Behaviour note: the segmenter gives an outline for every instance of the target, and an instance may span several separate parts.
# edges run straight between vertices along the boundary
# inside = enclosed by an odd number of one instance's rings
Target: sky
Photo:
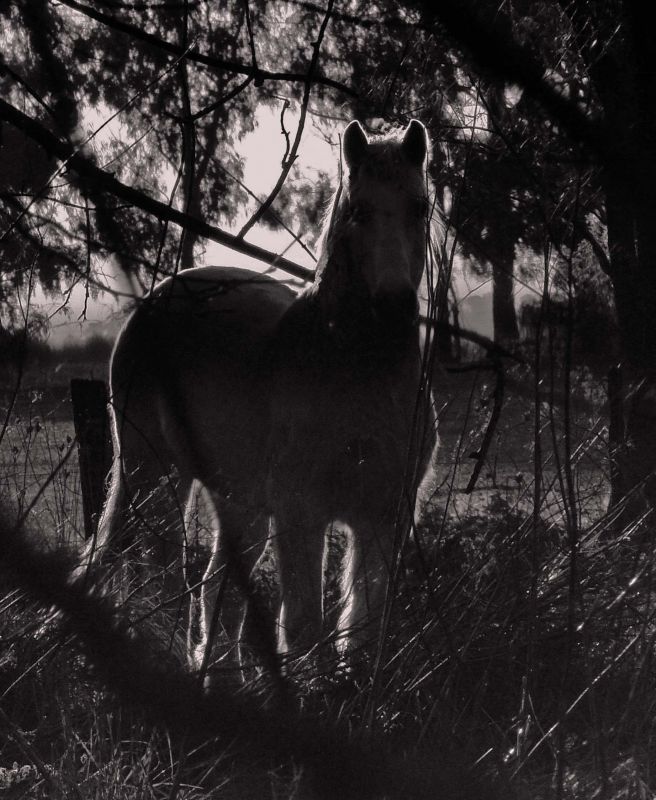
[[[36,305],[52,314],[49,341],[55,345],[99,333],[115,334],[125,313],[124,305],[108,294],[93,299],[87,298],[84,287],[80,285],[74,289],[65,305],[47,299],[40,293],[35,297]],[[265,198],[279,177],[281,160],[285,152],[285,139],[280,131],[279,110],[262,107],[258,114],[255,130],[244,137],[238,148],[245,161],[243,183],[258,197]],[[460,324],[488,335],[492,333],[490,289],[488,280],[464,275],[456,269],[456,291],[462,302]],[[338,145],[327,143],[314,126],[309,115],[297,159],[301,174],[309,176],[320,170],[328,173],[336,184],[339,158]],[[255,226],[246,236],[247,240],[286,257],[304,266],[313,268],[314,260],[284,231],[272,231],[262,226]],[[260,271],[268,265],[213,242],[204,241],[205,251],[198,264],[240,266]],[[130,292],[130,287],[108,259],[102,266],[106,283],[124,292]],[[207,221],[235,233],[254,210],[252,206],[243,212],[233,226],[227,227],[218,218]],[[291,108],[285,117],[288,130],[295,131],[296,118]],[[106,136],[121,136],[120,125],[110,125],[102,133]],[[86,319],[82,319],[86,301]],[[100,114],[96,124],[104,120]]]

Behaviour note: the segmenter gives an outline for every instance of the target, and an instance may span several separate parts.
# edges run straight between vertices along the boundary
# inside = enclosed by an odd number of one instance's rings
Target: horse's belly
[[[187,430],[188,437],[193,437],[195,449],[200,458],[199,471],[204,482],[225,494],[259,493],[264,480],[266,460],[265,455],[269,412],[267,399],[268,389],[266,380],[257,380],[254,375],[231,369],[232,364],[215,361],[213,374],[197,381],[189,393],[190,416],[194,418]]]
[[[159,286],[147,302],[136,311],[117,342],[112,369],[112,389],[127,418],[136,415],[149,421],[156,418],[168,452],[174,453],[179,466],[219,492],[240,494],[261,483],[268,424],[270,380],[266,367],[266,352],[279,319],[294,299],[294,293],[282,284],[245,270],[212,268],[187,271]]]

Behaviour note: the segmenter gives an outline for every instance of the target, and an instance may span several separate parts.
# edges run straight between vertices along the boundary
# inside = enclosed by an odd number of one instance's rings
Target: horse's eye
[[[358,205],[351,208],[351,217],[352,221],[359,223],[364,223],[371,219],[372,215],[372,210],[369,206],[363,205]]]

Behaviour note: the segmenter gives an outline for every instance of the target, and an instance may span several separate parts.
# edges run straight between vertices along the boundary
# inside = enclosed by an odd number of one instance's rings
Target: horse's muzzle
[[[374,295],[373,302],[375,314],[381,325],[387,328],[392,332],[399,331],[413,327],[417,323],[419,314],[419,305],[416,292],[410,287],[394,290],[380,291]]]

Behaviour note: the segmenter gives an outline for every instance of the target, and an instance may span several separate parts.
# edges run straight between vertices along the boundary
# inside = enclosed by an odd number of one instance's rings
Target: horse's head
[[[417,294],[425,262],[427,229],[429,220],[425,170],[427,151],[427,138],[424,125],[413,119],[400,137],[369,141],[358,121],[350,122],[343,135],[343,155],[349,174],[342,200],[342,243],[348,250],[348,261],[359,273],[359,277],[371,298],[374,312],[381,323],[392,328],[405,327],[416,322],[418,314]]]

